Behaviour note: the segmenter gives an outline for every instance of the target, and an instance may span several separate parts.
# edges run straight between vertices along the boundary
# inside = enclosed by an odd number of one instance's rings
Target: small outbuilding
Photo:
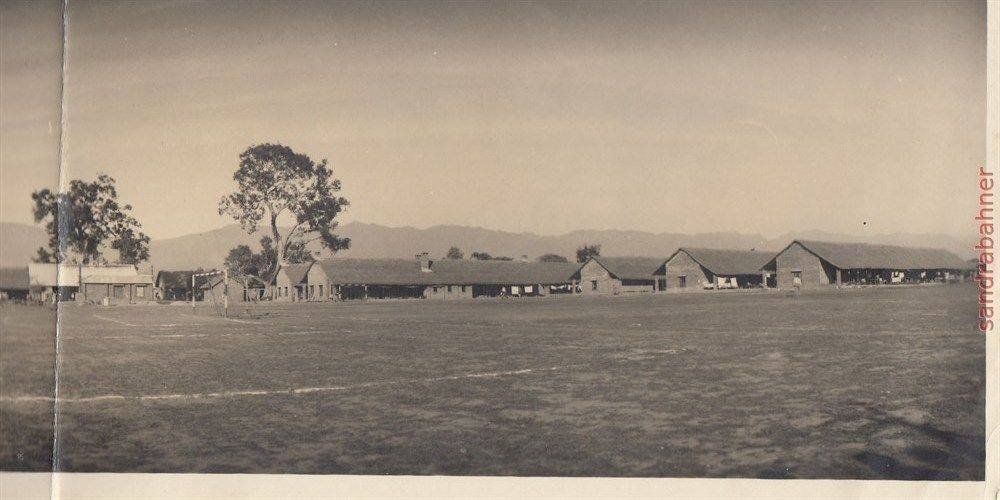
[[[972,269],[969,263],[947,250],[930,248],[917,248],[859,243],[840,243],[805,240],[794,240],[764,266],[776,274],[778,288],[814,288],[832,285],[870,285],[939,282],[959,280]]]
[[[682,247],[675,251],[656,271],[657,291],[694,291],[745,288],[775,287],[773,274],[763,269],[774,254],[754,251]]]
[[[81,291],[77,293],[76,300],[98,303],[115,304],[122,304],[151,301],[155,299],[153,295],[153,283],[152,276],[148,274],[127,274],[120,272],[104,274],[93,274],[82,276]],[[107,271],[107,269],[97,271]]]
[[[643,257],[592,257],[580,266],[573,277],[578,283],[579,290],[581,294],[614,295],[637,293],[651,293],[655,291],[654,273],[664,262],[663,258]]]
[[[221,275],[216,275],[198,285],[200,291],[195,299],[218,304],[223,302],[227,294],[229,303],[257,302],[266,299],[266,289],[261,281],[251,280],[246,287],[240,280],[230,277],[226,282]]]
[[[33,294],[43,300],[75,301],[96,303],[119,304],[149,301],[154,299],[153,292],[153,275],[146,269],[140,270],[137,266],[129,264],[110,265],[57,264],[53,263],[32,263],[28,265],[29,283]]]
[[[71,301],[76,299],[81,283],[82,265],[46,263],[33,263],[28,263],[29,283],[32,295],[40,300],[48,302],[55,301]]]
[[[281,267],[275,279],[272,288],[272,299],[278,301],[293,301],[315,300],[324,295],[323,287],[310,286],[306,278],[310,270],[314,266],[313,262],[294,264],[287,264]]]

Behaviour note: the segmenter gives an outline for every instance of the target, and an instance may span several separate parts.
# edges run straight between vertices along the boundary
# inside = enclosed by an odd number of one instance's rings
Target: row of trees
[[[230,251],[224,263],[231,276],[249,286],[254,282],[270,283],[285,264],[310,261],[316,257],[308,248],[309,243],[319,241],[321,248],[335,252],[349,247],[350,241],[335,234],[338,224],[335,219],[350,203],[336,194],[342,189],[326,160],[317,162],[280,144],[263,144],[250,147],[240,155],[238,168],[233,176],[238,188],[219,201],[218,214],[232,216],[248,234],[254,234],[263,226],[268,233],[259,240],[260,249],[254,250],[248,245],[240,245]],[[34,221],[44,225],[49,237],[48,246],[37,249],[36,262],[103,263],[107,261],[103,254],[108,248],[118,251],[118,262],[136,264],[149,259],[149,237],[141,231],[141,225],[132,214],[132,206],[119,201],[114,178],[100,173],[95,181],[72,180],[65,191],[55,192],[47,188],[32,193]]]
[[[584,245],[576,250],[576,259],[579,264],[585,262],[591,257],[595,257],[600,255],[600,245],[594,244],[590,245]],[[476,251],[470,254],[470,258],[474,260],[500,260],[509,261],[514,259],[509,257],[499,256],[493,256],[488,253]],[[535,260],[539,262],[569,262],[566,257],[553,253],[549,253],[540,256]],[[447,252],[445,257],[448,259],[459,260],[464,259],[464,254],[461,249],[456,246],[452,246]]]
[[[224,262],[232,277],[247,286],[257,283],[270,283],[286,264],[309,262],[317,257],[308,246],[317,241],[321,249],[333,252],[349,248],[351,240],[336,235],[337,216],[349,206],[349,201],[337,194],[342,186],[325,159],[318,162],[281,144],[252,145],[240,155],[238,168],[233,176],[237,189],[223,197],[218,203],[218,214],[232,216],[249,235],[262,229],[268,233],[260,238],[258,250],[242,244],[230,250]],[[119,262],[135,264],[149,259],[149,237],[141,231],[141,224],[132,214],[132,205],[120,203],[114,178],[100,173],[94,182],[72,180],[64,193],[43,189],[32,194],[35,223],[44,222],[49,238],[48,247],[38,248],[36,260],[42,262],[70,262],[95,263],[104,262],[103,251],[107,248],[117,251]],[[586,245],[575,251],[578,263],[600,254],[600,245]],[[479,260],[514,260],[476,250],[469,257]],[[568,262],[564,256],[547,253],[536,260],[543,262]],[[457,247],[451,247],[445,256],[450,259],[463,259],[465,254]]]

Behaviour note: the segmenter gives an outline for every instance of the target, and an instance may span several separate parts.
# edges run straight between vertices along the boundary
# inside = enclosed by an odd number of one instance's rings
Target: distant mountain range
[[[591,243],[600,244],[604,255],[615,256],[667,256],[680,246],[776,251],[795,238],[841,242],[862,241],[859,237],[820,231],[804,231],[789,233],[769,239],[760,235],[725,232],[691,234],[675,233],[657,233],[621,230],[579,230],[560,235],[544,236],[531,233],[514,233],[467,226],[441,225],[423,229],[352,222],[340,226],[338,234],[352,238],[352,247],[336,256],[372,258],[377,257],[412,258],[417,252],[428,251],[432,257],[442,258],[451,246],[458,246],[467,256],[475,250],[497,256],[534,258],[547,253],[555,253],[573,260],[576,248]],[[235,224],[201,233],[152,241],[150,250],[153,268],[169,270],[219,267],[230,248],[242,243],[254,245],[263,234],[249,235]],[[38,247],[46,244],[47,236],[41,227],[0,221],[0,266],[24,266],[35,254]],[[874,235],[863,242],[907,246],[945,248],[964,258],[972,257],[973,238],[966,240],[943,234],[898,234]]]

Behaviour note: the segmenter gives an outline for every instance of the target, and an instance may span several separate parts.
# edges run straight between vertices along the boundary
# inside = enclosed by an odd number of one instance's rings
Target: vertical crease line
[[[61,483],[57,476],[60,468],[60,409],[59,398],[60,394],[61,346],[61,329],[62,325],[61,310],[59,299],[61,294],[60,279],[60,267],[57,260],[57,294],[55,304],[55,337],[53,403],[53,437],[51,466],[52,470],[50,489],[50,497],[54,500],[61,498]],[[62,0],[62,37],[60,87],[60,119],[59,142],[59,192],[65,192],[67,185],[66,177],[67,173],[66,165],[67,161],[66,147],[67,129],[67,82],[69,27],[69,0]],[[57,226],[59,233],[59,248],[68,245],[65,222],[58,222]],[[56,215],[59,216],[61,210],[57,207]]]

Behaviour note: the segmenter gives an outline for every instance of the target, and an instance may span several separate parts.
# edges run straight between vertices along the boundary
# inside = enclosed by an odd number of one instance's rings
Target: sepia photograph
[[[986,498],[988,425],[996,416],[987,399],[987,339],[993,338],[994,145],[988,143],[987,1],[346,2],[342,1],[0,1],[0,467],[7,482],[25,473],[127,473],[136,482],[164,477],[335,476],[517,478],[742,479],[766,486],[789,479],[972,484],[973,498]]]

